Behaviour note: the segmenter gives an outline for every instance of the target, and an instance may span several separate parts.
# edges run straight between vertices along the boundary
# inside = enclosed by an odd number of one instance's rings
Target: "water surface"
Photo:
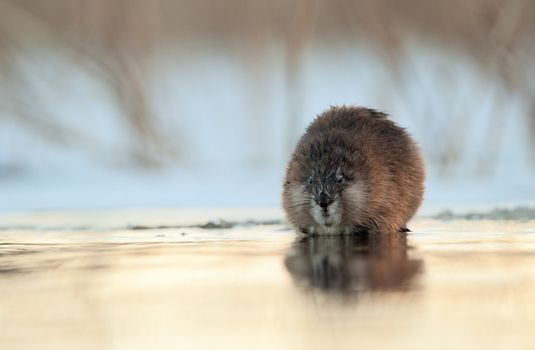
[[[5,220],[0,235],[0,346],[4,349],[148,349],[152,348],[187,349],[313,349],[456,348],[535,349],[535,222],[440,220],[418,220],[412,224],[413,233],[389,238],[363,237],[298,238],[281,223],[267,220],[229,225],[195,225],[190,221],[163,213],[158,219],[123,213],[114,218],[82,213],[74,218],[68,214],[41,215],[41,225],[30,215]]]

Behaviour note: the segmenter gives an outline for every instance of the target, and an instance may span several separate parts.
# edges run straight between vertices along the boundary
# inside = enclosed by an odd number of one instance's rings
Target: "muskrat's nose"
[[[332,202],[330,196],[326,194],[326,193],[322,191],[317,197],[316,195],[315,201],[324,209],[326,209]]]

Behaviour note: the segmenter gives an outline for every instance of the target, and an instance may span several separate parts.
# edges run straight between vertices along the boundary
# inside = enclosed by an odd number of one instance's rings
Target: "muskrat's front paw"
[[[309,228],[304,227],[306,228],[300,228],[298,229],[298,233],[305,235],[311,235],[311,233],[309,229]]]

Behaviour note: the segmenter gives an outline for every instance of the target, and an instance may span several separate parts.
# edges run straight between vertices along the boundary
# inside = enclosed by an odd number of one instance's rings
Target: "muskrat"
[[[408,231],[407,222],[413,217],[421,203],[424,190],[424,165],[417,146],[405,130],[387,118],[386,114],[375,110],[361,107],[332,107],[317,117],[308,128],[299,141],[289,161],[283,186],[282,203],[289,222],[296,230],[306,234],[347,234],[365,231],[371,234],[391,234]]]

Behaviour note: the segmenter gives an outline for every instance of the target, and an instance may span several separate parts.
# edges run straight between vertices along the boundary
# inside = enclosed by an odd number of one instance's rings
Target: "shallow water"
[[[393,348],[421,349],[452,348],[534,349],[535,343],[535,221],[516,222],[512,221],[417,220],[412,224],[413,233],[392,238],[354,237],[298,238],[283,225],[267,221],[272,213],[247,213],[260,221],[232,225],[200,226],[203,214],[127,213],[100,215],[96,213],[22,215],[3,217],[0,243],[0,349],[116,349],[120,348],[225,349],[248,348],[260,349]],[[233,223],[242,213],[220,213],[210,213]]]

